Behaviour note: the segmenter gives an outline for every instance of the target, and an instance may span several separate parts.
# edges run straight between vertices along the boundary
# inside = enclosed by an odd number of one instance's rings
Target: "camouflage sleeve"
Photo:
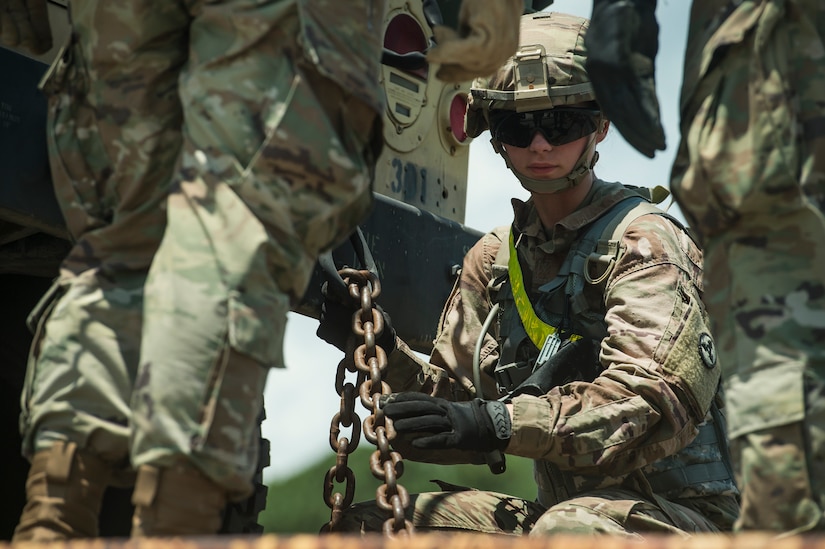
[[[383,94],[378,86],[382,45],[381,41],[382,33],[375,31],[382,28],[387,2],[376,0],[297,0],[301,24],[301,43],[307,56],[322,74],[380,113],[384,103]]]
[[[457,400],[464,400],[475,396],[473,369],[473,356],[478,336],[491,308],[487,287],[492,275],[492,264],[502,241],[502,234],[506,235],[509,228],[501,228],[482,237],[465,255],[461,271],[441,314],[432,353],[428,362],[421,358],[401,340],[397,340],[397,350],[390,355],[386,380],[394,391],[419,391]],[[497,359],[497,339],[489,333],[484,336],[480,357],[481,370],[490,374]],[[491,375],[483,375],[482,380],[490,384],[483,389],[488,397],[497,393]]]
[[[688,236],[661,215],[646,215],[634,221],[623,236],[627,249],[607,281],[605,300],[608,335],[602,342],[600,358],[604,371],[592,382],[576,382],[555,388],[542,398],[520,396],[513,401],[513,435],[507,453],[548,460],[565,469],[594,474],[621,475],[676,452],[690,442],[697,433],[696,425],[702,420],[719,380],[719,368],[700,352],[700,342],[708,337],[707,317],[701,302],[701,253]]]
[[[482,237],[465,256],[460,274],[446,304],[441,316],[430,362],[446,370],[468,397],[477,396],[473,380],[473,354],[484,323],[491,309],[487,287],[492,275],[492,265],[501,244],[501,230],[497,230]],[[491,373],[499,352],[495,334],[486,333],[481,347],[480,361],[482,372]],[[492,376],[484,375],[482,379],[485,384],[483,393],[488,397],[498,394]]]
[[[426,361],[398,337],[395,351],[388,358],[388,366],[384,380],[390,387],[393,392],[412,391],[425,393],[447,398],[450,393],[449,380],[446,372],[441,368]]]

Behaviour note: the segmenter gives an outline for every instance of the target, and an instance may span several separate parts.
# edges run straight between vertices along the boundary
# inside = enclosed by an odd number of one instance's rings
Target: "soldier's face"
[[[586,148],[588,140],[593,138],[593,134],[586,136],[565,144],[552,146],[540,132],[536,132],[527,147],[517,147],[512,145],[502,144],[506,151],[515,170],[523,175],[534,179],[545,180],[557,179],[566,176],[574,167]],[[596,132],[595,137],[598,143],[604,138],[604,132]]]

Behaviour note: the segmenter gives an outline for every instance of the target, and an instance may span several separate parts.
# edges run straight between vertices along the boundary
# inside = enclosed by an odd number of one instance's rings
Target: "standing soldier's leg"
[[[148,267],[163,231],[164,219],[162,204],[166,191],[161,184],[173,167],[180,143],[180,111],[173,85],[182,59],[174,53],[186,35],[179,29],[185,21],[178,12],[130,2],[113,11],[110,2],[72,1],[73,40],[43,89],[49,97],[48,140],[52,175],[59,203],[76,243],[63,264],[51,297],[44,298],[34,319],[38,325],[22,400],[23,453],[33,458],[27,486],[27,502],[13,540],[46,540],[96,536],[101,496],[107,484],[129,482],[128,445],[129,404],[140,344],[143,285]]]
[[[131,389],[138,362],[144,279],[166,222],[162,204],[180,144],[181,113],[174,86],[184,50],[186,18],[173,7],[159,8],[141,0],[119,3],[91,0],[72,0],[72,40],[43,89],[48,97],[48,140],[52,175],[59,203],[76,244],[64,262],[52,294],[38,308],[38,329],[32,350],[22,404],[21,428],[24,434],[24,453],[33,460],[27,484],[28,501],[14,536],[15,541],[95,537],[101,496],[107,484],[130,482],[128,448]]]
[[[691,224],[705,237],[706,300],[724,373],[732,452],[742,495],[742,509],[736,528],[795,532],[825,528],[825,481],[822,395],[825,391],[825,182],[825,138],[823,133],[825,81],[825,15],[821,3],[808,0],[742,2],[725,21],[719,22],[717,2],[694,1],[682,101],[682,143],[673,173],[673,191]]]
[[[320,71],[307,49],[315,38],[329,39],[328,28],[301,35],[302,26],[319,6],[342,29],[355,34],[342,52],[367,51],[377,72],[380,48],[376,32],[366,27],[381,28],[383,2],[317,2],[299,7],[292,1],[245,0],[192,5],[191,58],[179,85],[185,111],[184,142],[177,182],[168,202],[168,227],[152,267],[146,289],[146,313],[140,369],[133,402],[135,415],[132,460],[139,467],[133,535],[163,535],[215,532],[224,501],[248,495],[257,457],[255,430],[268,368],[283,366],[282,343],[287,311],[302,297],[318,253],[352,231],[371,202],[369,146],[379,106],[345,89]],[[353,78],[372,79],[371,93],[377,93],[377,73],[362,70],[357,63],[338,63],[353,70]]]

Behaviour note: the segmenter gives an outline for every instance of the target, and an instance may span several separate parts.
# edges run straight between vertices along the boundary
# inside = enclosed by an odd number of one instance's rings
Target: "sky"
[[[263,424],[263,435],[271,441],[271,464],[264,472],[264,479],[268,482],[289,476],[326,457],[332,467],[336,457],[329,443],[330,420],[339,409],[340,399],[335,390],[334,381],[341,352],[315,336],[317,320],[290,313],[285,336],[285,369],[270,370],[265,393],[266,419]],[[660,25],[659,48],[656,64],[656,78],[661,117],[666,136],[667,148],[650,160],[629,146],[614,127],[599,147],[600,159],[595,168],[596,175],[604,180],[640,186],[668,186],[671,165],[679,144],[678,106],[690,3],[686,0],[658,0],[657,17]],[[511,222],[512,212],[509,204],[512,197],[526,199],[529,195],[507,169],[502,158],[494,153],[489,143],[489,133],[484,133],[470,144],[468,186],[465,225],[483,231]],[[557,11],[589,18],[592,7],[592,0],[557,0],[546,11]],[[674,204],[669,211],[682,218]]]

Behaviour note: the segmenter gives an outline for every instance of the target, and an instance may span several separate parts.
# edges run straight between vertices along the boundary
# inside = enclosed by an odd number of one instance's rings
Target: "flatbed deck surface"
[[[704,534],[687,537],[658,535],[646,536],[643,540],[613,536],[573,536],[563,535],[538,538],[501,536],[462,533],[448,534],[417,534],[411,537],[387,538],[377,534],[364,537],[353,535],[302,535],[224,536],[180,538],[147,538],[139,540],[104,538],[45,544],[24,543],[16,544],[0,544],[0,549],[41,546],[71,549],[319,549],[825,549],[825,535],[791,536],[777,539],[772,533],[758,533],[736,535]]]

